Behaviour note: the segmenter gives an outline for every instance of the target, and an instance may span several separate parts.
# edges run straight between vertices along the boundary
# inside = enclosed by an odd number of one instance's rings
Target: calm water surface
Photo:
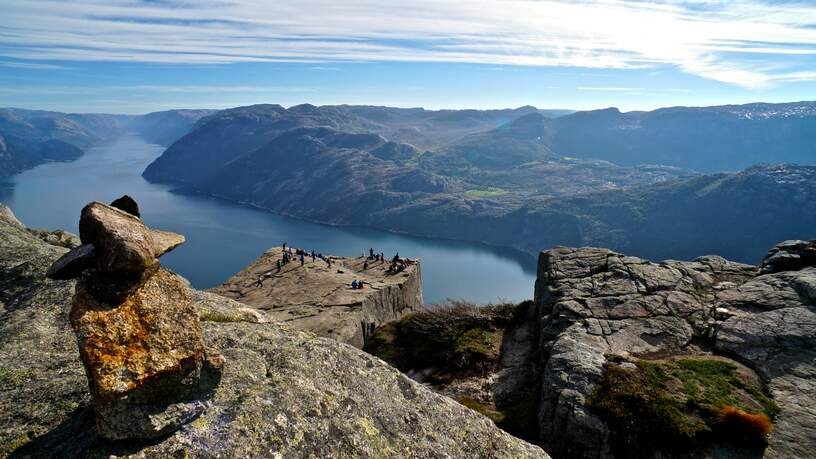
[[[286,242],[292,246],[343,256],[357,256],[372,247],[390,257],[396,252],[403,256],[420,258],[426,304],[440,302],[448,298],[463,299],[480,303],[494,302],[502,299],[515,301],[532,298],[535,275],[533,258],[472,244],[403,236],[365,228],[341,228],[312,223],[206,197],[171,193],[170,187],[148,183],[140,175],[146,166],[163,151],[163,147],[145,143],[140,137],[126,136],[89,150],[78,161],[48,163],[20,174],[0,189],[0,200],[10,206],[20,220],[32,227],[78,231],[79,212],[86,203],[93,200],[108,202],[124,194],[132,195],[140,205],[143,220],[150,226],[184,234],[188,242],[162,258],[162,264],[189,279],[196,288],[208,288],[220,284],[270,247]]]

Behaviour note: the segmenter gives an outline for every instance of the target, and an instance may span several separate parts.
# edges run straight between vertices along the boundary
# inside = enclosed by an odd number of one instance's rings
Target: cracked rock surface
[[[539,415],[542,443],[553,454],[569,457],[613,457],[609,445],[610,427],[587,408],[586,401],[601,377],[608,356],[615,355],[649,358],[706,353],[716,353],[732,357],[754,369],[763,378],[780,409],[765,457],[803,457],[816,447],[816,267],[803,265],[804,256],[780,256],[795,250],[801,255],[811,243],[783,243],[768,254],[777,260],[763,263],[762,272],[791,269],[762,275],[758,267],[731,262],[716,256],[701,257],[691,261],[667,261],[656,263],[598,248],[557,248],[541,253],[535,298],[539,316],[542,377]]]

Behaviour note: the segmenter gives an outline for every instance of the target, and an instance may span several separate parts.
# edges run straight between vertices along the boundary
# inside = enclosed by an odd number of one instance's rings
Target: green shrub
[[[437,367],[452,371],[477,370],[482,369],[498,361],[505,327],[513,320],[517,305],[500,305],[478,306],[462,302],[451,302],[428,310],[416,313],[380,327],[365,346],[365,350],[379,357],[404,371],[413,369]]]

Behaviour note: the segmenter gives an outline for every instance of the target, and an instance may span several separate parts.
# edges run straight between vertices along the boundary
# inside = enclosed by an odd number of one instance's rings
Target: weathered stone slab
[[[95,256],[95,250],[93,244],[84,244],[65,254],[52,264],[46,274],[50,279],[63,280],[76,278],[84,271],[94,266]]]

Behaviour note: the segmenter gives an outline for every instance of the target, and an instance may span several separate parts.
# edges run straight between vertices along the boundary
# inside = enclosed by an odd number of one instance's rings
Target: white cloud
[[[758,88],[777,83],[815,79],[812,69],[816,52],[816,8],[806,3],[788,2],[776,5],[755,0],[626,1],[618,0],[484,0],[477,2],[430,0],[345,0],[301,0],[297,2],[250,0],[225,2],[216,0],[145,2],[133,0],[93,0],[75,3],[45,0],[5,0],[0,21],[0,56],[19,59],[130,61],[199,64],[246,62],[308,62],[312,63],[392,61],[461,62],[500,65],[556,66],[623,69],[672,65],[688,73],[738,86]]]

